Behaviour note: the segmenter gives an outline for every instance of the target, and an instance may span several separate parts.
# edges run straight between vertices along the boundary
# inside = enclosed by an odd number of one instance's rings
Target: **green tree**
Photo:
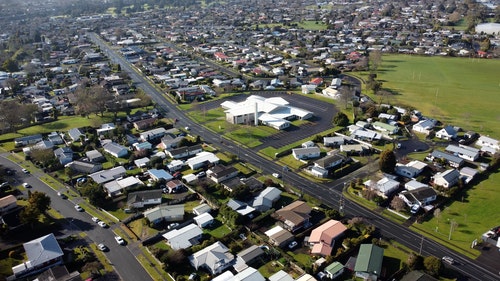
[[[3,70],[7,71],[8,72],[14,72],[19,71],[19,68],[17,62],[15,60],[8,58],[10,59],[5,60],[3,64],[2,65]]]
[[[29,206],[31,206],[38,210],[39,214],[42,214],[46,212],[50,207],[51,202],[51,198],[46,194],[42,192],[36,191],[35,191],[30,194],[30,196],[28,200]]]
[[[333,121],[334,125],[344,127],[348,125],[349,124],[349,120],[346,114],[342,113],[343,112],[338,112],[334,117]]]
[[[429,256],[425,258],[424,259],[424,266],[427,272],[431,275],[436,277],[439,276],[440,273],[442,269],[442,263],[440,259],[434,256]]]
[[[394,150],[385,150],[380,154],[379,161],[380,170],[383,172],[387,173],[391,173],[393,172],[396,165],[396,157],[393,151]]]
[[[37,222],[40,215],[40,213],[38,209],[33,206],[29,205],[28,205],[24,207],[24,208],[20,213],[20,219],[22,223],[30,224],[31,228],[33,228],[33,225]]]
[[[87,198],[91,204],[96,205],[94,206],[102,207],[106,204],[107,200],[106,199],[107,193],[97,184],[92,182],[84,185],[81,189],[81,194]]]

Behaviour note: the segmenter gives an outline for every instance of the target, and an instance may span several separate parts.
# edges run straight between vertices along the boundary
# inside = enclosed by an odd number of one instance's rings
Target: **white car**
[[[296,241],[292,241],[288,246],[289,249],[291,249],[295,248],[298,244]]]
[[[28,174],[30,173],[27,169],[23,168],[22,171],[23,173]]]
[[[102,243],[97,245],[98,249],[102,251],[106,251],[108,250],[107,246],[106,246]]]
[[[170,230],[171,229],[173,229],[179,226],[179,223],[173,223],[169,224],[167,228]]]
[[[30,188],[31,186],[31,185],[25,182],[22,184],[24,188]]]
[[[96,217],[93,217],[91,218],[93,222],[98,223],[100,222],[100,219]]]
[[[455,263],[454,259],[448,256],[444,256],[443,258],[442,256],[442,260],[447,263],[451,265],[453,265]]]
[[[108,226],[105,222],[101,221],[100,222],[99,220],[98,225],[103,228],[107,228]]]
[[[83,212],[84,210],[82,207],[77,204],[77,205],[74,206],[75,210],[77,210],[79,212]]]
[[[125,245],[125,243],[124,239],[120,236],[115,236],[114,238],[116,242],[120,245]]]
[[[273,173],[272,176],[276,178],[280,178],[282,176],[278,173]]]

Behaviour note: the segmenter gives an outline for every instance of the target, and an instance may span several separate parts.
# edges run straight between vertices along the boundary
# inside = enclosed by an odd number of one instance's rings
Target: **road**
[[[467,280],[499,280],[498,270],[487,265],[482,265],[431,240],[422,239],[422,235],[418,234],[399,224],[393,222],[351,201],[344,199],[345,204],[344,209],[345,215],[349,217],[360,216],[377,227],[380,233],[384,237],[392,239],[423,255],[432,255],[438,257],[449,255],[459,262],[453,266],[455,270],[462,273]],[[253,150],[242,147],[225,139],[223,150],[239,156],[241,160],[260,168],[264,174],[281,173],[286,184],[297,187],[303,192],[315,197],[334,209],[338,209],[344,184],[358,177],[365,177],[379,169],[376,161],[358,170],[339,180],[326,184],[313,183],[293,172],[287,171],[280,165],[259,155]],[[111,49],[96,34],[90,34],[90,38],[107,54],[114,63],[119,63],[124,71],[128,71],[135,83],[151,96],[154,101],[168,112],[168,116],[179,120],[178,125],[182,127],[189,126],[192,132],[196,132],[203,140],[216,146],[220,146],[221,135],[215,133],[206,129],[197,123],[191,121],[174,105],[168,102],[156,88],[152,87],[147,79],[136,72],[126,60]]]
[[[32,186],[31,190],[45,192],[51,199],[51,208],[57,210],[61,215],[65,217],[67,222],[66,226],[69,233],[76,233],[85,232],[88,238],[97,244],[104,243],[110,250],[104,253],[110,262],[118,273],[121,279],[133,281],[138,280],[153,280],[126,246],[118,245],[114,239],[114,234],[110,228],[102,228],[92,221],[90,215],[85,212],[79,212],[75,210],[74,205],[80,202],[83,198],[68,199],[64,199],[58,196],[57,192],[40,180],[39,178],[43,173],[25,174],[21,171],[21,167],[16,163],[7,158],[8,154],[5,153],[0,156],[0,165],[16,171],[15,176],[17,181],[21,183],[26,182]]]

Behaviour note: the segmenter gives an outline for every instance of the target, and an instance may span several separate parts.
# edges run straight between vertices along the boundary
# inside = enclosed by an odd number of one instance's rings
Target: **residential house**
[[[240,271],[237,268],[236,271],[240,272],[235,275],[229,270],[224,272],[211,280],[214,281],[266,281],[266,279],[257,269],[250,267],[246,267]]]
[[[63,166],[73,161],[73,152],[71,148],[69,147],[62,147],[54,150],[54,154],[55,156]]]
[[[345,144],[345,141],[344,137],[340,136],[336,136],[334,137],[325,137],[323,138],[323,142],[324,146],[331,147],[341,147],[339,146]]]
[[[338,277],[342,275],[344,271],[344,265],[337,261],[336,261],[325,267],[325,269],[323,270],[326,275],[326,277],[330,279],[331,280],[333,280]]]
[[[292,154],[296,160],[304,160],[308,159],[317,158],[319,157],[321,152],[319,147],[308,147],[306,148],[300,148],[292,149]]]
[[[136,159],[134,161],[134,165],[139,168],[143,168],[147,167],[147,166],[150,161],[151,160],[147,157],[142,157],[144,158]]]
[[[112,197],[117,196],[122,194],[123,190],[127,190],[144,184],[144,183],[137,178],[132,176],[130,176],[125,178],[120,178],[103,184],[103,188],[108,194],[108,196]]]
[[[480,150],[479,149],[463,145],[458,146],[449,144],[444,150],[448,152],[463,159],[470,161],[475,161],[479,158],[480,154]]]
[[[401,176],[409,178],[414,178],[418,176],[427,166],[428,165],[418,160],[414,160],[406,164],[397,163],[395,167],[395,173]]]
[[[294,201],[294,202],[276,211],[273,215],[275,219],[281,222],[280,225],[284,228],[291,232],[294,232],[304,227],[306,227],[310,224],[309,220],[312,209],[306,202],[302,201]]]
[[[170,158],[177,159],[188,157],[202,152],[203,150],[202,146],[200,145],[195,145],[193,146],[186,146],[168,150],[166,152]]]
[[[295,239],[294,235],[280,226],[276,226],[272,228],[265,232],[265,235],[268,236],[270,244],[279,247],[285,247],[289,243]]]
[[[43,138],[41,134],[36,134],[34,135],[33,135],[17,138],[14,139],[15,146],[17,147],[29,145],[33,145],[43,140]]]
[[[380,179],[373,188],[382,196],[387,196],[398,189],[400,184],[398,181],[391,179],[387,177],[383,177],[385,178]]]
[[[213,244],[195,253],[188,258],[190,262],[197,271],[201,267],[209,271],[210,274],[215,275],[220,273],[232,265],[234,261],[234,256],[230,253],[228,248],[223,244],[218,241]]]
[[[42,237],[35,239],[23,244],[27,257],[27,261],[11,268],[16,278],[20,278],[43,271],[51,267],[59,265],[63,263],[63,256],[64,254],[57,241],[53,233],[51,233]]]
[[[436,159],[440,159],[444,161],[449,165],[452,167],[457,168],[461,167],[464,163],[464,159],[461,158],[457,156],[444,152],[436,150],[435,150],[430,154],[429,158],[433,160],[431,161],[436,161]]]
[[[140,143],[134,143],[133,146],[136,149],[134,150],[140,151],[142,150],[147,151],[151,150],[153,146],[149,141],[144,141]]]
[[[105,161],[105,157],[97,150],[90,150],[85,153],[87,158],[88,158],[90,162],[103,162]]]
[[[256,245],[253,245],[237,253],[236,258],[236,262],[234,266],[235,269],[239,272],[240,272],[256,261],[264,254],[264,250],[260,247]]]
[[[134,128],[138,130],[143,130],[149,128],[153,126],[157,120],[157,118],[146,118],[148,119],[138,120],[134,122],[133,123]]]
[[[279,271],[268,277],[269,281],[294,281],[294,278],[286,272],[283,270],[279,270]]]
[[[126,171],[124,167],[122,166],[118,166],[107,170],[103,170],[89,175],[97,184],[102,184],[113,180],[122,177],[126,175]]]
[[[180,180],[174,179],[169,181],[168,181],[165,186],[166,190],[167,188],[168,193],[175,193],[182,189],[183,185],[184,186],[182,182]]]
[[[221,182],[235,177],[239,174],[239,170],[232,166],[227,167],[223,165],[219,164],[211,168],[207,171],[207,175],[210,179],[216,183],[221,183]]]
[[[180,145],[179,144],[184,137],[182,136],[177,136],[169,134],[166,134],[161,140],[160,144],[158,146],[163,149],[169,151],[174,149],[178,147]],[[202,152],[200,151],[199,151],[195,153]],[[176,157],[171,157],[174,158],[178,158]]]
[[[498,140],[491,138],[487,136],[480,136],[476,142],[476,145],[480,146],[482,151],[486,151],[488,152],[492,151],[493,153],[499,150],[500,150],[500,143]]]
[[[440,139],[449,140],[455,139],[457,136],[457,132],[453,126],[449,125],[446,126],[435,133],[436,137]]]
[[[122,158],[128,155],[128,149],[125,147],[117,143],[113,142],[110,142],[103,145],[103,147],[104,151],[117,158]]]
[[[194,245],[198,245],[202,236],[203,232],[201,228],[194,224],[190,224],[179,229],[174,229],[162,235],[167,241],[167,243],[173,250],[186,249]]]
[[[116,129],[116,125],[112,123],[104,123],[106,124],[102,124],[101,127],[96,130],[97,134],[100,136],[105,134]]]
[[[186,160],[185,164],[189,166],[192,170],[196,170],[209,165],[212,164],[218,164],[219,160],[220,160],[215,154],[210,152],[203,151],[199,153],[194,157],[190,158]]]
[[[277,201],[278,201],[281,196],[282,191],[275,187],[268,187],[261,192],[260,192],[258,196],[254,198],[254,199],[252,203],[252,207],[261,212],[264,212],[272,208],[273,204]]]
[[[47,135],[47,140],[51,142],[55,145],[59,145],[64,143],[64,142],[60,135],[56,132],[52,132]]]
[[[222,186],[227,190],[231,192],[236,188],[243,186],[248,189],[253,193],[262,190],[263,186],[263,183],[257,179],[253,177],[247,178],[238,178],[237,177],[221,182]]]
[[[460,178],[460,174],[458,170],[454,169],[450,169],[445,171],[444,172],[435,174],[433,178],[433,184],[437,186],[441,186],[447,188],[449,188],[457,184]]]
[[[413,179],[405,183],[405,189],[409,191],[417,189],[423,187],[428,187],[428,185],[420,182],[416,180]]]
[[[127,203],[128,206],[135,208],[143,208],[144,206],[151,205],[157,205],[161,204],[162,200],[162,191],[160,190],[147,190],[143,191],[139,191],[128,194]]]
[[[167,131],[165,128],[161,127],[160,128],[156,128],[142,133],[140,133],[140,139],[143,141],[153,141],[157,139],[161,139],[167,132]]]
[[[330,220],[318,227],[312,230],[311,234],[308,241],[309,245],[312,246],[311,254],[315,255],[319,255],[326,256],[331,255],[336,239],[340,237],[348,228],[339,221],[334,220]]]
[[[198,216],[199,215],[210,212],[212,210],[210,206],[208,204],[204,203],[196,207],[194,207],[192,211],[193,213],[194,214]]]
[[[1,198],[0,199],[0,217],[16,209],[17,209],[18,205],[17,204],[17,198],[13,195],[8,195]]]
[[[304,148],[315,147],[316,145],[313,141],[309,140],[310,141],[307,141],[301,144],[301,147]]]
[[[440,280],[426,273],[421,271],[414,270],[409,272],[400,279],[400,281],[438,281]]]
[[[423,134],[428,135],[432,132],[437,123],[437,121],[433,119],[425,119],[421,120],[412,126],[412,130]]]
[[[356,261],[354,269],[356,276],[364,279],[365,280],[377,280],[381,276],[382,270],[382,266],[384,254],[384,249],[376,245],[372,244],[361,244]]]
[[[74,171],[78,173],[85,174],[90,174],[95,173],[102,170],[102,164],[98,163],[80,160],[76,160],[72,162],[67,165]]]
[[[182,169],[184,165],[184,161],[180,160],[171,160],[166,166],[168,170],[168,171],[173,172],[177,171]]]
[[[464,182],[467,184],[478,174],[478,171],[475,169],[468,167],[464,167],[460,170],[460,174]]]
[[[252,207],[243,202],[234,199],[230,199],[227,204],[227,206],[238,213],[243,216],[250,216],[255,210],[256,209]]]
[[[329,171],[323,168],[314,165],[306,168],[305,171],[316,177],[325,178],[327,178],[329,174]]]
[[[68,133],[69,136],[73,142],[75,141],[79,141],[81,136],[85,136],[84,132],[81,129],[77,128],[73,128],[69,130]]]
[[[423,187],[409,191],[404,191],[399,194],[399,197],[404,200],[406,204],[410,207],[417,205],[421,206],[421,207],[429,205],[429,204],[437,199],[437,195],[436,191],[432,188],[427,186],[428,187]]]
[[[165,170],[163,169],[149,169],[148,171],[151,179],[154,181],[165,180],[165,181],[169,181],[173,179],[173,176]]]
[[[319,159],[314,162],[314,166],[319,167],[326,170],[333,168],[340,165],[345,162],[346,162],[347,158],[343,155],[339,154],[331,154]]]
[[[379,131],[384,132],[390,134],[396,134],[399,130],[400,129],[396,126],[381,122],[377,121],[372,123],[373,128]]]
[[[341,145],[340,148],[341,152],[344,152],[348,154],[349,155],[353,155],[355,154],[360,155],[366,153],[370,151],[370,149],[368,146],[360,144],[347,144],[345,145]]]
[[[351,137],[352,137],[358,140],[371,142],[373,141],[382,139],[382,135],[381,134],[371,130],[365,129],[356,129],[351,133]],[[343,146],[347,146],[345,145],[341,145],[341,149]]]
[[[197,225],[201,228],[204,228],[211,225],[212,224],[214,220],[213,216],[209,213],[204,213],[202,214],[197,216],[193,218],[193,219]]]
[[[74,271],[70,273],[66,267],[66,266],[62,265],[58,265],[50,268],[36,276],[36,281],[81,281],[83,280],[79,272],[78,271]]]
[[[143,212],[144,215],[151,223],[156,224],[163,222],[169,222],[182,221],[184,218],[184,204],[168,205],[163,204],[147,210]]]
[[[300,277],[295,280],[296,281],[316,281],[318,280],[311,275],[306,273],[306,274],[301,275]]]

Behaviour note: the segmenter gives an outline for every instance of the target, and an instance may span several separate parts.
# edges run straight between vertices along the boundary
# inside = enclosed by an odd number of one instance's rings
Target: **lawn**
[[[325,30],[327,27],[327,25],[320,21],[304,21],[298,23],[298,26],[306,30]]]
[[[500,77],[497,72],[500,67],[500,60],[439,57],[429,57],[405,55],[384,55],[382,64],[377,73],[377,79],[383,81],[382,87],[396,93],[381,102],[388,103],[396,105],[411,105],[427,116],[437,119],[444,123],[460,126],[467,130],[472,130],[500,139],[500,131],[497,126],[500,118],[496,105],[500,103],[500,95],[494,93],[500,93]],[[377,102],[381,97],[374,97]]]

